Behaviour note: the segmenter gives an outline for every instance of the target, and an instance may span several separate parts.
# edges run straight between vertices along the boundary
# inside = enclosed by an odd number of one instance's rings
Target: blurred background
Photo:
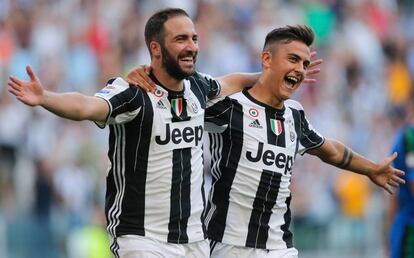
[[[315,0],[311,1],[253,0],[122,0],[0,0],[0,257],[7,258],[103,258],[110,257],[103,210],[107,161],[107,130],[100,130],[91,122],[73,122],[59,118],[40,108],[29,108],[18,102],[7,91],[7,75],[25,78],[25,65],[30,64],[48,89],[59,91],[80,91],[86,94],[92,94],[105,86],[106,81],[113,76],[125,76],[126,72],[137,64],[149,64],[149,56],[144,42],[143,31],[146,20],[155,10],[169,6],[185,8],[194,19],[200,38],[200,49],[197,66],[199,71],[217,76],[236,71],[253,72],[261,70],[259,59],[265,36],[271,29],[288,24],[306,23],[316,31],[317,40],[313,47],[324,60],[316,85],[302,85],[295,96],[303,105],[313,126],[326,137],[335,137],[373,160],[380,161],[389,154],[394,133],[401,125],[404,113],[402,107],[409,97],[413,87],[414,69],[414,2],[409,0]],[[292,206],[294,241],[302,257],[385,257],[384,244],[386,240],[384,224],[389,196],[365,178],[323,164],[316,159],[304,155],[295,164],[292,181],[293,201]]]

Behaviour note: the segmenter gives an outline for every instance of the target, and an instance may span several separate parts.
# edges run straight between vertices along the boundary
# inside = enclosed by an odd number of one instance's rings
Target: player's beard
[[[192,70],[188,72],[183,70],[180,66],[178,62],[179,57],[178,56],[176,61],[174,58],[165,47],[161,44],[162,62],[163,66],[166,70],[169,75],[174,78],[178,80],[182,80],[194,74],[195,70],[196,69],[192,69]],[[194,63],[196,57],[194,55]]]

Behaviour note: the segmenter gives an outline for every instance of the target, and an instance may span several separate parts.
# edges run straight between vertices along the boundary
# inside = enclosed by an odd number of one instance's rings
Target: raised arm
[[[40,81],[29,66],[27,66],[26,71],[30,78],[30,81],[22,81],[10,75],[8,83],[9,87],[9,92],[16,96],[17,99],[23,103],[30,106],[36,106],[40,105],[49,111],[61,117],[74,120],[89,120],[99,122],[105,122],[106,119],[109,112],[109,107],[106,101],[97,97],[87,96],[77,92],[63,93],[57,93],[45,90]]]
[[[324,143],[320,147],[310,150],[308,153],[319,157],[323,161],[339,168],[344,169],[360,174],[365,175],[377,185],[383,188],[392,195],[393,189],[390,187],[398,187],[399,184],[403,184],[406,182],[400,177],[404,175],[404,172],[391,166],[391,162],[397,157],[397,153],[395,152],[380,163],[376,163],[371,161],[359,154],[353,151],[348,147],[336,140],[326,139]]]

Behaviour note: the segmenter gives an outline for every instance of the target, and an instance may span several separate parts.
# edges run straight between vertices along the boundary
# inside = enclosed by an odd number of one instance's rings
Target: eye
[[[307,70],[310,64],[310,62],[309,61],[305,61],[303,64],[304,71],[305,70]]]
[[[298,61],[298,58],[293,56],[290,56],[289,59],[290,62],[295,63]]]
[[[185,40],[185,38],[183,37],[178,37],[177,36],[176,41],[181,42]]]
[[[198,43],[198,36],[194,36],[193,39],[194,43]]]

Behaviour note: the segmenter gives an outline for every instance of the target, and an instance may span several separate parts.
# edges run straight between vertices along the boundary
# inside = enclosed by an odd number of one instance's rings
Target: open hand
[[[40,81],[37,77],[32,70],[30,66],[26,66],[26,71],[29,76],[30,80],[28,81],[24,81],[20,80],[15,77],[11,76],[9,78],[8,84],[9,86],[8,91],[14,95],[15,95],[17,99],[25,104],[32,106],[40,105],[44,94],[44,89]]]
[[[306,77],[305,75],[304,83],[315,83],[317,80],[313,78],[309,77],[316,74],[317,74],[321,71],[320,68],[315,68],[318,66],[323,62],[323,59],[318,59],[311,61],[306,72]],[[316,51],[312,51],[311,54],[311,58],[315,57],[317,54],[317,52]]]
[[[379,186],[385,189],[388,193],[393,194],[393,187],[395,188],[399,186],[399,184],[404,184],[405,180],[401,178],[405,173],[402,171],[391,166],[392,161],[397,157],[397,153],[395,151],[394,153],[379,164],[378,163],[378,167],[375,172],[370,175],[369,176],[372,181]]]

